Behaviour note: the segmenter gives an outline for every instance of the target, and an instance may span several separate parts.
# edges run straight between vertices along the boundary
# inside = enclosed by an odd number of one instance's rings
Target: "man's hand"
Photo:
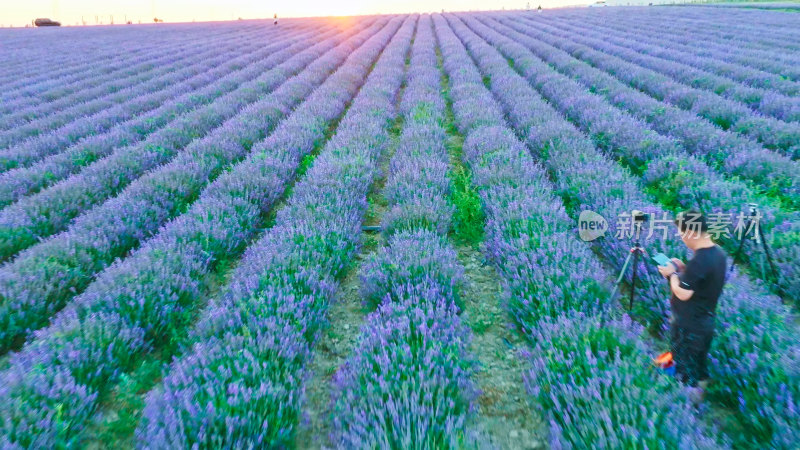
[[[671,264],[664,266],[658,266],[658,270],[661,275],[666,278],[677,272],[676,271],[675,267]]]
[[[671,258],[671,260],[675,266],[676,267],[676,271],[680,273],[685,271],[685,265],[680,259],[676,258]]]

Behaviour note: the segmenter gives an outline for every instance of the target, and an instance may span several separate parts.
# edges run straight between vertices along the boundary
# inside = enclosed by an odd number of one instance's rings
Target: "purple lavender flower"
[[[134,254],[105,270],[89,288],[54,319],[53,325],[36,333],[33,340],[19,353],[12,358],[11,369],[3,373],[8,396],[25,400],[30,411],[41,411],[36,428],[16,428],[17,422],[5,420],[13,413],[4,409],[0,411],[12,442],[35,440],[40,443],[71,442],[94,409],[98,393],[105,390],[144,353],[173,339],[188,327],[190,308],[207,284],[207,276],[217,259],[229,257],[226,252],[239,252],[258,230],[268,208],[278,199],[305,152],[311,152],[315,141],[323,136],[325,128],[298,129],[298,122],[286,121],[268,141],[257,144],[253,155],[212,184],[186,214],[171,222]],[[341,93],[337,102],[335,92],[350,92],[353,96],[359,85],[358,77],[347,84],[353,65],[365,72],[393,32],[383,18],[371,25],[371,19],[331,40],[344,42],[315,63],[315,68],[300,76],[315,79],[325,64],[331,70],[352,55],[340,76],[335,75],[292,115],[315,118],[323,123],[334,120],[346,108],[347,96]],[[303,307],[311,316],[293,314],[288,300],[276,305],[265,302],[264,297],[251,294],[241,300],[243,310],[253,313],[262,309],[278,313],[305,339],[313,338],[314,308]],[[246,331],[245,326],[266,330],[258,316],[233,317],[229,314],[212,313],[201,324],[206,327],[208,337],[225,335],[225,330]],[[62,378],[47,377],[49,384],[36,387],[54,392],[50,397],[37,396],[24,380],[40,373],[44,375],[53,372],[64,373],[88,395],[78,397],[61,388]],[[297,299],[296,305],[309,305],[332,293],[325,281],[304,277],[310,295],[289,296]],[[272,292],[279,299],[286,287],[298,284],[274,284]],[[57,417],[47,412],[54,408],[74,403],[75,407],[63,408]],[[223,303],[220,312],[236,312]],[[56,430],[63,435],[48,435],[46,430]],[[306,326],[294,327],[303,316]],[[327,228],[316,229],[326,237]],[[295,273],[288,281],[302,279]],[[372,36],[371,44],[359,47]],[[304,141],[305,147],[294,146]],[[283,331],[278,336],[291,336]],[[58,423],[70,423],[66,428]]]
[[[381,32],[348,58],[349,66],[335,75],[329,87],[350,83],[356,89],[376,58],[381,56],[331,139],[295,188],[287,204],[277,216],[275,225],[248,249],[225,295],[207,310],[194,333],[197,343],[189,353],[175,362],[162,390],[154,392],[148,397],[144,420],[136,432],[141,446],[156,446],[155,442],[167,442],[171,445],[287,446],[294,442],[294,431],[299,419],[308,360],[319,326],[325,322],[328,303],[333,300],[335,280],[344,270],[357,249],[361,221],[366,211],[366,194],[377,173],[378,157],[388,146],[387,128],[393,112],[392,102],[401,85],[403,57],[410,43],[415,19],[397,17]]]
[[[386,302],[374,313],[368,317],[354,354],[334,375],[333,423],[334,429],[332,440],[338,448],[368,447],[400,447],[407,448],[419,446],[456,447],[468,440],[464,428],[477,392],[470,380],[474,367],[466,352],[469,330],[461,323],[451,302],[435,289],[404,288],[397,291],[398,300]]]

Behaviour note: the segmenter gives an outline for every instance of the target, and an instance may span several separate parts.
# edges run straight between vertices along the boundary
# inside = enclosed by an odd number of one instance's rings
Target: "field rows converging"
[[[787,160],[773,165],[783,169],[784,177],[779,172],[767,169],[771,164],[764,161],[775,158],[769,151],[750,146],[750,151],[725,149],[721,140],[713,138],[714,129],[695,116],[675,111],[671,117],[666,115],[666,107],[577,62],[553,49],[542,49],[541,43],[498,25],[497,30],[504,31],[536,52],[536,56],[549,59],[553,68],[570,67],[565,70],[573,79],[554,73],[544,60],[537,61],[538,72],[530,72],[535,84],[547,98],[595,139],[598,146],[622,159],[631,170],[645,179],[647,185],[668,208],[690,208],[698,206],[716,211],[730,211],[747,202],[755,202],[763,206],[769,217],[761,223],[766,229],[782,229],[794,234],[800,227],[800,220],[794,207],[781,205],[780,197],[790,202],[800,198],[800,194],[787,192],[800,189],[797,162]],[[800,297],[797,275],[800,271],[795,255],[800,251],[800,242],[773,234],[774,238],[770,243],[775,252],[775,259],[783,269],[777,277],[770,273],[763,273],[761,277],[772,284],[778,293],[789,299]],[[741,182],[738,178],[753,180],[758,178],[774,186],[782,182],[788,191],[783,195]],[[616,109],[593,92],[599,92],[629,112],[630,116]],[[652,114],[657,116],[653,121],[657,129],[651,129],[638,117],[647,117]],[[677,168],[704,175],[695,179],[685,179]],[[692,121],[698,124],[694,128],[705,132],[690,131]],[[751,170],[758,167],[764,170],[760,176]],[[753,254],[756,250],[748,246],[746,254]],[[737,244],[732,241],[727,243],[730,248],[735,248]],[[739,177],[726,179],[729,173]]]
[[[55,125],[67,123],[70,117],[64,109],[69,107],[71,111],[79,111],[85,115],[98,111],[107,104],[102,101],[124,99],[123,90],[155,79],[165,71],[169,73],[189,62],[204,63],[203,55],[217,55],[221,52],[233,52],[241,45],[251,45],[260,36],[256,31],[233,36],[226,39],[213,39],[207,42],[167,49],[165,54],[151,60],[145,60],[138,64],[131,64],[128,69],[131,75],[126,78],[115,73],[103,77],[94,75],[92,82],[101,82],[91,89],[84,80],[78,80],[75,84],[81,87],[77,92],[44,102],[39,98],[32,96],[25,96],[17,100],[6,99],[9,108],[13,108],[13,112],[3,117],[0,129],[15,128],[15,131],[22,131],[22,125],[31,125],[29,135]],[[57,112],[61,116],[56,120],[49,123],[39,119]],[[209,42],[215,47],[208,47]],[[150,91],[157,89],[151,86]],[[7,138],[2,142],[9,142]]]
[[[79,69],[85,69],[86,62],[94,62],[123,55],[128,56],[135,56],[157,48],[159,44],[187,42],[201,34],[218,35],[232,34],[238,31],[227,27],[197,27],[187,34],[186,29],[180,31],[177,27],[160,33],[141,33],[130,30],[111,32],[107,29],[92,29],[89,33],[71,30],[53,39],[45,38],[48,48],[61,50],[64,46],[75,49],[75,53],[71,54],[60,51],[50,55],[54,63],[59,64],[55,69],[44,65],[30,64],[30,55],[47,55],[47,49],[38,45],[42,43],[41,36],[4,33],[4,42],[9,42],[8,57],[10,62],[8,70],[3,72],[1,80],[13,80],[22,85],[26,83],[17,76],[24,76],[32,82],[54,76],[61,76],[65,73]],[[138,37],[143,46],[133,48],[120,46],[120,42],[129,40],[134,37]],[[83,37],[68,43],[66,38],[78,36]],[[252,28],[251,25],[239,29]]]
[[[151,61],[174,49],[182,48],[201,40],[228,39],[237,35],[257,30],[258,27],[244,26],[239,28],[214,28],[198,29],[191,33],[175,30],[164,34],[154,33],[144,36],[140,33],[132,35],[124,33],[116,34],[103,30],[94,31],[94,36],[83,39],[52,40],[45,46],[37,49],[37,53],[32,54],[29,47],[24,53],[25,60],[24,68],[30,70],[39,69],[40,76],[17,74],[9,75],[9,83],[5,84],[0,99],[4,100],[0,108],[7,106],[6,100],[23,97],[45,101],[53,100],[85,88],[91,88],[109,79],[104,76],[114,73],[123,78],[136,72],[136,62]],[[30,64],[31,58],[40,60],[45,59],[59,65],[55,68],[47,64]],[[134,40],[138,43],[133,49],[129,43]],[[68,61],[59,60],[60,56]],[[298,20],[298,25],[305,23]],[[0,109],[4,113],[9,111]]]
[[[45,236],[66,227],[65,231],[21,253],[11,262],[0,269],[0,279],[4,279],[0,320],[5,326],[0,340],[2,348],[7,348],[27,330],[34,329],[89,283],[95,274],[157,231],[164,222],[185,210],[200,193],[202,189],[229,165],[245,157],[255,143],[261,139],[314,88],[312,82],[284,84],[287,78],[300,72],[310,64],[319,64],[317,59],[351,31],[347,31],[298,53],[273,69],[265,72],[182,121],[182,130],[167,129],[160,146],[152,145],[137,146],[138,152],[99,162],[97,171],[80,174],[55,187],[65,187],[75,200],[73,216],[84,211],[84,206],[103,201],[108,194],[101,189],[107,185],[109,194],[127,178],[132,183],[114,197],[90,209],[73,221],[63,215],[70,213],[63,201],[70,195],[55,196],[62,204],[52,209],[52,221],[46,222],[42,211],[27,216],[33,220],[39,220]],[[19,239],[27,236],[17,230],[33,228],[14,224],[7,235]],[[37,239],[29,234],[16,248],[35,243]],[[10,221],[20,220],[21,214],[6,215]],[[38,197],[52,193],[50,189]],[[171,144],[173,152],[164,147]]]
[[[3,151],[0,160],[3,171],[27,167],[40,161],[48,156],[61,154],[75,146],[90,145],[98,139],[113,137],[121,133],[125,143],[136,141],[129,138],[130,130],[137,131],[140,137],[153,128],[163,124],[165,120],[173,119],[175,114],[168,110],[164,111],[165,102],[174,96],[193,88],[198,80],[202,82],[213,65],[204,68],[190,67],[181,76],[187,78],[185,82],[176,83],[172,88],[147,95],[141,95],[128,102],[110,107],[93,115],[83,116],[49,133],[28,139]],[[238,61],[231,67],[244,70],[239,77],[232,76],[239,80],[249,80],[246,74],[256,74],[255,69],[256,65],[242,65],[248,61]],[[291,44],[294,40],[302,41],[303,35],[295,37],[290,35],[286,40],[279,40],[279,44]],[[203,100],[201,95],[188,94],[188,99],[200,104]],[[218,65],[224,61],[224,57],[220,55],[216,58],[211,58],[211,62]],[[226,91],[217,89],[210,92],[220,95]],[[255,63],[263,63],[264,59],[255,59]],[[277,47],[270,45],[272,51]]]
[[[760,12],[752,14],[742,11],[733,11],[727,18],[734,19],[748,18],[748,21],[736,21],[732,23],[725,21],[715,20],[713,10],[705,9],[700,9],[689,11],[683,11],[679,9],[670,9],[672,10],[649,11],[643,16],[636,17],[646,23],[655,24],[653,19],[657,16],[666,17],[674,20],[677,27],[698,26],[693,34],[697,36],[714,35],[742,40],[760,45],[777,47],[782,46],[790,48],[799,46],[796,42],[781,40],[783,38],[797,35],[797,31],[793,26],[796,22],[796,17],[784,15],[767,14]],[[760,33],[748,34],[747,31],[755,31],[764,26],[770,26],[770,33]]]
[[[662,64],[649,65],[641,67],[617,57],[593,49],[590,45],[602,50],[607,45],[596,39],[590,39],[586,37],[590,32],[583,30],[564,34],[571,42],[566,44],[549,36],[560,34],[559,30],[543,25],[548,34],[535,32],[535,37],[565,51],[587,63],[618,77],[632,86],[668,104],[685,109],[707,119],[715,125],[729,131],[743,134],[757,140],[767,147],[796,159],[800,156],[796,143],[800,140],[800,124],[765,117],[749,109],[746,105],[725,99],[717,95],[720,91],[712,86],[688,89],[686,85],[673,81],[667,76],[660,73]],[[695,132],[711,136],[718,135],[725,136],[714,139],[722,149],[728,151],[727,146],[735,146],[731,151],[755,147],[743,139],[720,133],[706,126],[705,130]],[[666,122],[667,110],[658,114],[653,114],[648,118],[655,123]],[[609,97],[614,93],[597,89]],[[530,33],[530,29],[522,27],[516,29]],[[770,97],[771,93],[765,91],[764,97]],[[692,122],[691,119],[682,118],[684,122]],[[703,79],[701,75],[694,79]],[[671,124],[665,123],[663,128]],[[674,124],[670,129],[675,129]]]
[[[749,16],[753,21],[754,26],[745,23],[731,27],[713,19],[709,14],[709,9],[700,13],[701,17],[690,15],[687,21],[688,26],[700,27],[697,31],[697,37],[703,37],[707,32],[721,39],[741,38],[744,42],[753,43],[757,48],[778,49],[800,49],[800,45],[794,40],[798,35],[796,27],[796,18],[790,16],[763,14],[757,14]],[[677,11],[670,11],[664,17],[679,19],[680,15]],[[748,16],[735,11],[730,18],[746,19]],[[759,27],[769,26],[773,31],[768,33],[758,33]],[[728,30],[739,32],[732,36]]]
[[[270,228],[249,248],[224,294],[204,315],[197,329],[198,338],[190,353],[174,363],[162,389],[149,394],[138,438],[145,442],[158,441],[186,446],[230,436],[230,442],[246,444],[256,437],[268,447],[293,445],[303,403],[303,384],[308,361],[313,356],[315,336],[326,321],[327,310],[339,278],[359,244],[360,225],[367,206],[366,195],[377,173],[377,161],[387,148],[389,126],[394,116],[393,99],[403,80],[403,62],[417,17],[393,18],[390,31],[367,43],[361,53],[353,53],[349,60],[356,65],[332,84],[338,88],[348,86],[354,90],[365,80],[333,134],[296,185]],[[228,386],[236,386],[239,399],[204,417],[191,417],[191,410],[230,397]],[[253,383],[270,385],[266,390],[252,391]],[[232,428],[227,426],[231,413],[239,418]],[[176,417],[182,420],[177,430],[173,423]]]
[[[387,206],[379,221],[383,244],[368,256],[359,270],[359,296],[369,310],[351,353],[338,369],[332,381],[332,440],[338,448],[371,447],[455,447],[468,435],[466,421],[476,391],[470,380],[471,360],[467,355],[468,330],[459,319],[459,291],[464,273],[447,238],[453,207],[449,201],[448,156],[445,146],[444,103],[439,92],[439,76],[430,17],[424,15],[419,21],[407,61],[407,81],[398,101],[397,141],[388,164],[385,183],[380,194]]]
[[[115,123],[107,132],[86,137],[60,152],[46,157],[28,166],[10,170],[0,175],[0,206],[5,206],[25,196],[52,185],[104,157],[121,147],[131,146],[177,121],[179,117],[210,103],[217,98],[237,87],[237,83],[256,77],[263,69],[259,63],[265,60],[275,49],[274,45],[222,62],[212,69],[201,72],[189,79],[186,84],[169,89],[167,95],[157,99],[159,103],[155,109],[135,116],[128,120]],[[15,162],[23,164],[35,157],[36,153],[26,149],[19,152]],[[311,40],[300,39],[288,49],[310,46]],[[279,41],[276,45],[279,47],[292,42]]]
[[[483,83],[484,76],[503,77],[502,69],[510,70],[498,54],[487,51],[483,42],[470,40],[461,24],[451,20],[455,34],[439,19],[440,35],[446,64],[454,80],[454,109],[466,134],[464,154],[482,188],[487,217],[487,252],[498,268],[510,295],[508,306],[513,317],[534,347],[533,355],[550,355],[553,359],[533,360],[531,372],[525,374],[528,392],[537,399],[549,418],[551,439],[579,444],[581,439],[602,440],[620,448],[641,443],[649,447],[667,436],[683,445],[697,445],[705,440],[685,398],[674,385],[661,383],[639,358],[646,354],[640,335],[642,331],[630,322],[611,318],[610,306],[597,301],[609,293],[608,277],[588,247],[567,231],[570,222],[559,199],[554,195],[544,169],[535,163],[525,147],[505,124],[503,110]],[[648,434],[641,430],[653,412],[661,418]],[[598,359],[580,369],[580,359],[591,355]],[[601,422],[605,416],[619,418],[613,428]],[[505,83],[509,93],[519,100],[522,92]],[[558,252],[562,261],[555,267],[546,263]],[[576,402],[602,384],[605,389]],[[526,203],[523,208],[508,208],[515,203]],[[471,56],[457,36],[467,42]],[[472,57],[485,69],[480,73]],[[639,412],[633,405],[648,405]]]
[[[118,123],[157,108],[169,91],[153,95],[142,95],[149,92],[182,82],[188,78],[221,62],[223,56],[230,53],[204,50],[204,46],[199,46],[200,54],[181,55],[187,59],[183,61],[176,55],[170,55],[179,58],[178,64],[169,66],[166,74],[138,85],[115,91],[107,96],[98,98],[82,104],[78,103],[65,109],[53,108],[58,113],[35,120],[6,132],[0,132],[0,141],[8,147],[1,151],[2,170],[7,170],[30,162],[32,157],[56,153],[65,147],[74,143],[83,137],[106,131]],[[188,60],[200,58],[199,62],[188,65]],[[170,69],[177,69],[177,73],[172,73]]]
[[[798,380],[798,345],[794,337],[797,332],[779,299],[766,293],[762,287],[737,274],[728,281],[717,318],[721,323],[716,346],[712,348],[714,388],[719,390],[710,394],[721,404],[739,410],[740,419],[749,429],[742,438],[747,442],[770,442],[777,447],[785,447],[787,436],[793,436],[796,417],[796,394],[790,393],[799,386],[790,380]],[[490,81],[498,98],[504,101],[508,116],[518,131],[526,137],[534,149],[546,156],[542,161],[560,186],[569,204],[574,206],[589,205],[606,217],[616,217],[631,205],[660,218],[665,212],[645,196],[629,173],[593,149],[596,144],[575,130],[530,87],[526,89],[530,103],[519,104],[520,93],[511,91],[500,81]],[[638,312],[650,325],[663,326],[663,294],[654,275],[640,278],[636,290],[642,311]],[[524,68],[527,77],[534,88],[536,69],[551,70],[533,64],[532,55],[517,42],[484,28],[476,28],[500,49],[518,57],[513,59],[514,67]],[[622,266],[627,251],[625,241],[604,240],[596,250],[617,272]],[[682,254],[673,237],[669,240],[648,242],[652,252],[661,251],[671,255]],[[655,272],[653,266],[643,264],[638,270]],[[508,67],[508,63],[495,62],[494,67]],[[770,415],[762,415],[763,410],[770,410]]]
[[[64,190],[75,192],[76,187],[86,191],[89,186],[94,189],[98,186],[109,185],[110,189],[120,190],[126,183],[125,178],[120,179],[125,173],[118,174],[121,163],[131,159],[131,155],[149,156],[140,171],[131,173],[128,180],[132,181],[143,171],[173,155],[169,147],[179,149],[197,137],[201,137],[206,131],[212,129],[227,117],[236,112],[238,105],[234,102],[241,97],[247,102],[247,94],[253,96],[252,92],[245,89],[247,85],[232,85],[238,89],[214,102],[211,108],[201,109],[179,117],[168,126],[138,145],[134,145],[123,149],[115,154],[116,158],[105,159],[91,166],[77,177],[72,178],[38,195],[26,199],[10,208],[5,209],[6,217],[12,218],[9,226],[13,229],[15,225],[25,221],[24,211],[30,211],[29,216],[34,225],[33,229],[39,228],[38,236],[43,237],[58,231],[72,218],[83,211],[90,203],[75,196],[64,195]],[[241,81],[248,81],[253,84],[252,78],[258,76],[263,77],[263,70],[278,57],[291,55],[275,54],[268,62],[254,65],[250,71],[246,71]],[[51,218],[47,211],[48,202],[59,201],[61,208],[54,215],[61,216]],[[11,250],[6,250],[6,257],[30,244],[15,242],[6,243]],[[96,179],[98,172],[101,176],[105,174],[115,175],[111,182],[104,182]],[[75,206],[74,210],[63,204],[63,198],[75,198]],[[102,189],[88,201],[102,200],[106,194]],[[147,154],[155,151],[163,155],[161,159]],[[87,178],[96,182],[92,183],[83,183]],[[52,222],[61,220],[61,225]],[[246,95],[235,95],[241,91]],[[213,115],[220,109],[221,114]],[[60,194],[52,195],[60,190]],[[206,125],[205,130],[200,125]]]
[[[324,84],[265,140],[256,144],[250,156],[208,187],[189,211],[168,224],[139,250],[101,274],[94,283],[19,353],[12,356],[10,369],[2,375],[10,387],[9,394],[23,406],[40,411],[40,416],[29,419],[23,416],[3,417],[15,442],[23,444],[44,438],[48,442],[72,441],[81,437],[77,432],[81,429],[61,430],[48,425],[47,420],[55,420],[48,411],[70,405],[64,413],[76,424],[84,424],[97,406],[98,393],[133,364],[137,356],[180,340],[200,304],[193,304],[203,290],[203,283],[215,264],[243,247],[264,222],[272,204],[280,197],[293,168],[297,168],[304,152],[309,152],[325,130],[325,122],[344,107],[348,90],[332,78]],[[324,53],[303,74],[288,81],[292,85],[283,92],[283,96],[302,95],[303,90],[313,88],[314,80],[323,80],[351,52],[384,26],[385,20],[359,33],[354,29],[345,32],[353,37]],[[52,362],[33,378],[28,370],[44,357]],[[35,395],[42,382],[49,383],[51,395],[46,397]],[[339,80],[345,79],[353,69],[345,66],[337,72]],[[70,384],[80,385],[85,395],[77,395],[72,389],[64,389]],[[119,351],[108,354],[99,350],[111,345]],[[335,93],[340,99],[338,107],[330,100]],[[387,39],[384,30],[376,39]],[[310,118],[318,125],[308,128]],[[68,349],[80,349],[78,356]],[[148,298],[143,305],[137,298]],[[328,108],[320,111],[321,102]]]
[[[578,449],[796,449],[800,436],[800,16],[783,6],[607,6],[599,2],[587,8],[393,14],[102,27],[74,26],[0,30],[0,299],[0,448],[279,449]],[[704,215],[709,230],[700,237],[719,249],[719,265],[704,268],[701,250],[675,219],[686,213]],[[696,362],[707,360],[708,379],[681,378],[692,367],[675,337],[688,336]],[[689,329],[682,309],[694,309],[695,328]],[[671,370],[654,360],[673,355]],[[718,300],[708,286],[723,285]],[[696,340],[712,335],[710,348]]]
[[[104,55],[103,59],[86,61],[79,66],[80,70],[69,74],[63,74],[58,70],[48,72],[46,77],[39,83],[30,78],[23,78],[28,82],[21,82],[19,77],[15,79],[20,85],[8,85],[2,95],[3,105],[1,110],[4,114],[13,113],[6,121],[20,113],[19,109],[28,106],[45,108],[50,105],[40,103],[59,100],[69,95],[82,96],[88,99],[93,91],[111,93],[126,85],[126,80],[134,80],[132,76],[155,69],[159,63],[176,61],[169,56],[174,52],[198,46],[196,37],[193,39],[177,39],[161,43],[143,51],[128,54],[124,53]],[[245,33],[241,31],[234,33],[229,31],[224,33],[213,32],[204,37],[203,41],[218,41],[223,42],[239,37],[243,34],[256,34],[256,29]]]
[[[751,43],[743,40],[749,36],[766,36],[758,32],[756,27],[741,33],[724,32],[716,35],[706,33],[709,27],[688,26],[674,22],[667,28],[658,25],[663,17],[652,17],[648,20],[640,15],[635,22],[620,16],[599,20],[595,17],[582,17],[566,16],[562,18],[573,23],[577,20],[587,19],[592,25],[613,26],[615,31],[629,32],[646,40],[657,34],[667,39],[672,43],[682,45],[681,49],[696,53],[700,56],[718,58],[745,66],[770,72],[796,82],[800,77],[800,70],[795,66],[800,60],[800,56],[795,53],[782,51],[773,44],[759,50]],[[791,41],[782,41],[787,44]]]
[[[243,50],[248,51],[260,48],[260,44],[246,44],[246,37],[239,37],[243,41],[220,42],[221,51],[201,45],[194,49],[169,55],[170,60],[174,62],[143,76],[137,75],[137,79],[128,86],[115,86],[112,90],[101,89],[84,91],[87,101],[69,96],[57,101],[48,102],[33,110],[21,110],[17,115],[28,121],[24,125],[12,123],[13,129],[0,133],[9,146],[3,150],[4,170],[21,164],[13,158],[24,153],[42,153],[45,146],[47,154],[56,153],[65,146],[74,143],[85,136],[103,132],[121,122],[147,112],[160,105],[174,89],[194,77],[225,62],[224,55],[230,59],[234,53]]]
[[[796,95],[800,90],[800,83],[786,79],[777,74],[747,67],[741,64],[727,61],[724,54],[720,54],[710,51],[699,53],[694,46],[671,42],[668,46],[662,41],[653,37],[645,36],[630,32],[623,28],[613,27],[614,22],[605,24],[593,23],[592,28],[580,27],[582,31],[597,36],[599,32],[606,32],[602,35],[612,42],[641,51],[647,54],[687,64],[699,69],[707,71],[758,87],[779,92],[786,95]],[[555,20],[552,24],[565,26],[571,29],[579,29],[578,24],[567,21]],[[609,36],[609,32],[615,33]]]
[[[722,171],[728,172],[750,181],[763,191],[783,199],[788,207],[797,207],[793,204],[797,197],[796,186],[792,181],[797,177],[798,163],[786,157],[782,157],[732,132],[719,130],[714,124],[705,121],[694,114],[668,105],[641,93],[610,76],[577,61],[540,41],[549,39],[540,35],[535,40],[511,29],[511,35],[525,39],[526,44],[541,58],[559,71],[567,73],[594,91],[600,93],[616,106],[649,123],[654,130],[671,138],[689,151],[703,156]],[[789,142],[796,141],[798,137],[791,137],[791,131],[785,140]],[[660,154],[666,150],[656,145],[653,151]],[[754,167],[763,168],[762,174]]]

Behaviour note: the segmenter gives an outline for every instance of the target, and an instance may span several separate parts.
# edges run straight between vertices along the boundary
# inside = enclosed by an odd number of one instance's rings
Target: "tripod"
[[[645,254],[645,250],[640,243],[641,227],[648,218],[648,216],[635,210],[633,215],[634,225],[634,244],[627,256],[616,280],[614,288],[609,298],[610,304],[615,298],[620,286],[631,263],[633,268],[631,288],[629,296],[629,310],[632,310],[634,300],[636,284],[638,277],[638,264],[641,257]],[[645,270],[644,276],[652,283],[652,279],[649,273]],[[663,305],[661,307],[663,313]]]
[[[750,213],[747,220],[745,228],[745,232],[741,235],[736,252],[735,251],[729,273],[731,273],[736,265],[736,261],[740,257],[746,238],[747,232],[750,228],[758,215],[758,210],[756,204],[750,204]],[[756,245],[760,243],[764,252],[772,274],[777,281],[778,278],[778,272],[774,264],[763,230],[760,226],[757,226]],[[764,271],[763,262],[762,263],[762,276],[765,280],[766,278]]]
[[[635,291],[635,286],[637,279],[639,258],[644,255],[645,251],[637,239],[627,255],[622,268],[614,284],[615,284],[614,288],[609,298],[609,302],[613,301],[617,293],[631,262],[631,259],[633,262],[633,267],[632,280],[629,301],[629,310],[632,310]],[[650,276],[645,271],[645,275]]]

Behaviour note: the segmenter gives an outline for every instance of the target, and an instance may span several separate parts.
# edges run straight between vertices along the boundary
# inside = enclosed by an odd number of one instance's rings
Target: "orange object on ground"
[[[674,366],[674,362],[673,357],[671,352],[665,352],[658,356],[654,361],[657,366],[662,369],[668,369]]]

